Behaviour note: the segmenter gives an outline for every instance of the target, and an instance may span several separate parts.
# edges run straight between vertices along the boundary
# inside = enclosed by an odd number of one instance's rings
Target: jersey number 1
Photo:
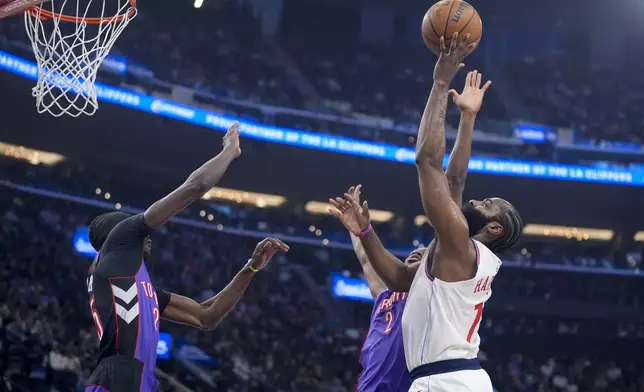
[[[481,320],[483,308],[483,303],[478,303],[474,308],[476,312],[474,320],[472,325],[468,333],[467,338],[467,342],[470,343],[473,335]]]

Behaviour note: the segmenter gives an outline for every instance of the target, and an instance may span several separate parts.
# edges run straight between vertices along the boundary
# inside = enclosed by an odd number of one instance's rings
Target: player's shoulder
[[[404,292],[397,292],[386,289],[381,292],[376,297],[374,301],[374,308],[378,310],[384,309],[388,309],[396,306],[399,304],[404,305],[408,295],[408,293]]]
[[[145,222],[143,214],[138,214],[131,216],[119,223],[113,228],[107,237],[105,242],[101,250],[102,258],[108,253],[115,251],[119,251],[123,248],[129,248],[133,246],[137,247],[142,244],[142,240],[146,237],[151,234],[152,231]]]
[[[393,293],[393,291],[392,291],[387,288],[386,288],[381,291],[378,294],[374,299],[374,301],[376,304],[380,302],[381,300],[389,298]]]
[[[473,244],[474,242],[476,253],[477,261],[478,265],[487,264],[494,266],[499,267],[502,263],[501,259],[484,244],[479,241],[472,239]]]
[[[116,225],[110,234],[115,233],[126,231],[139,231],[143,230],[148,231],[150,230],[146,224],[144,218],[144,213],[139,213],[129,217],[125,219],[121,222]]]

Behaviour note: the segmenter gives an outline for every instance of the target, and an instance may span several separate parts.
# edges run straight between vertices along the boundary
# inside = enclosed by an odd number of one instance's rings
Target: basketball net
[[[91,0],[52,0],[40,6],[34,7],[27,11],[24,16],[27,33],[31,41],[38,68],[38,81],[32,92],[39,113],[49,113],[56,117],[67,115],[74,117],[82,115],[92,115],[98,110],[97,92],[95,84],[98,69],[121,33],[136,14],[136,0],[95,0],[94,5]],[[112,12],[105,11],[108,5]]]

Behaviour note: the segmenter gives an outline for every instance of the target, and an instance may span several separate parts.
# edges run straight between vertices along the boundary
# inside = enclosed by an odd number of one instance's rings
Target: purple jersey
[[[404,351],[401,322],[403,311],[407,297],[407,293],[393,292],[386,289],[377,296],[371,317],[370,328],[362,348],[360,361],[363,371],[358,380],[357,387],[357,392],[399,392],[408,391],[411,384],[409,373],[406,366]]]
[[[156,362],[156,350],[159,338],[159,319],[170,299],[170,294],[153,286],[143,258],[143,242],[152,230],[146,226],[142,214],[129,218],[118,224],[110,233],[89,271],[87,282],[90,306],[99,340],[99,366],[95,372],[96,378],[100,379],[101,363],[109,358],[125,358],[132,359],[133,366],[141,366],[138,385],[128,385],[136,391],[149,392],[156,390],[157,382],[154,373]],[[109,390],[123,390],[113,388]]]
[[[146,391],[145,386],[152,388],[156,388],[157,381],[154,375],[157,356],[156,352],[159,339],[159,322],[161,312],[159,309],[157,291],[151,283],[145,263],[142,263],[140,269],[135,277],[138,287],[139,327],[135,358],[141,361],[144,365],[143,383],[142,391]]]

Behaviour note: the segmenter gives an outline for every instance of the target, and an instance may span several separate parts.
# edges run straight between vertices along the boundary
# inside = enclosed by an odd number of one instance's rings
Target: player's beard
[[[477,234],[484,229],[486,225],[492,221],[492,219],[488,218],[481,212],[468,202],[462,208],[462,212],[468,224],[469,230],[469,236],[472,237]]]

